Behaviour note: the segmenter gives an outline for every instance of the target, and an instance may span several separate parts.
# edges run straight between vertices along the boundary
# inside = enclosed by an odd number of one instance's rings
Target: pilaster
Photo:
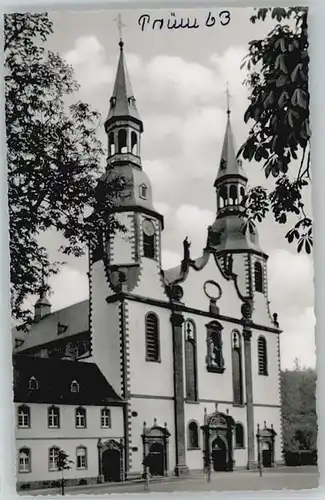
[[[175,443],[176,459],[175,474],[178,476],[188,474],[189,470],[186,464],[185,430],[184,388],[183,361],[183,330],[184,316],[179,312],[172,311],[170,320],[172,324],[173,338],[173,358],[174,380],[174,389],[175,401],[174,405],[175,419]]]

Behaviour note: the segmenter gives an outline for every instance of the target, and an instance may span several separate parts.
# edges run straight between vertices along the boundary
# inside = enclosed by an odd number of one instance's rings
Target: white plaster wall
[[[118,231],[110,238],[109,247],[109,259],[111,265],[120,265],[134,263],[135,261],[135,225],[134,212],[122,212],[115,215],[120,224],[126,228],[126,232]]]
[[[168,471],[173,472],[175,465],[175,440],[174,407],[174,401],[170,399],[168,399],[131,398],[131,410],[138,413],[137,417],[132,417],[132,428],[131,447],[138,447],[138,452],[132,452],[132,459],[131,472],[138,473],[143,471],[142,460],[143,462],[143,444],[141,436],[143,432],[143,423],[146,422],[147,427],[150,427],[154,425],[154,418],[157,418],[157,425],[163,427],[166,421],[167,427],[171,435],[169,441],[168,464],[169,464]]]
[[[101,407],[93,406],[85,406],[87,413],[87,428],[79,429],[75,428],[75,406],[59,405],[60,411],[60,429],[48,429],[47,424],[47,408],[51,405],[39,404],[30,404],[31,427],[27,429],[16,428],[17,479],[20,482],[56,480],[61,477],[58,471],[49,471],[48,455],[50,447],[57,446],[65,451],[73,461],[72,468],[64,474],[66,478],[96,477],[98,473],[98,459],[97,442],[99,438],[106,439],[118,439],[123,438],[123,415],[121,407],[110,407],[112,427],[108,429],[101,429],[100,413]],[[31,473],[18,473],[18,463],[19,449],[27,446],[31,451]],[[76,450],[77,446],[85,446],[87,450],[87,469],[76,470]],[[18,408],[19,402],[15,406]]]
[[[186,440],[186,459],[188,467],[192,470],[198,470],[203,468],[203,434],[201,429],[200,429],[199,440],[200,450],[188,450],[188,425],[190,421],[195,420],[199,425],[200,428],[204,424],[204,410],[206,407],[208,415],[215,412],[215,403],[211,401],[209,402],[201,402],[198,404],[191,404],[189,403],[185,404],[185,418]],[[234,458],[237,466],[242,467],[247,465],[247,428],[246,407],[233,407],[232,404],[218,403],[218,410],[225,413],[229,410],[229,415],[233,417],[235,421],[243,424],[244,428],[245,449],[234,449]]]
[[[197,346],[198,393],[200,399],[205,399],[215,401],[224,401],[233,402],[233,396],[232,361],[232,334],[233,330],[238,330],[240,334],[243,326],[224,321],[219,321],[224,328],[222,333],[223,345],[223,353],[225,364],[225,369],[224,373],[214,373],[208,372],[206,364],[207,348],[206,337],[207,339],[206,326],[213,319],[205,316],[184,313],[184,318],[193,320],[196,326]],[[242,359],[243,381],[243,389],[245,384],[244,347],[242,338]],[[185,353],[183,346],[184,364],[184,382],[185,380]]]
[[[92,350],[92,357],[101,371],[117,393],[121,395],[121,378],[120,355],[119,313],[119,302],[108,304],[106,300],[109,289],[105,276],[104,265],[102,261],[98,261],[92,266],[91,273],[91,277],[92,289],[90,307],[91,340]]]
[[[128,301],[129,317],[129,341],[130,363],[130,386],[132,394],[165,396],[174,397],[173,376],[173,351],[172,328],[170,320],[170,310],[133,301]],[[160,362],[154,362],[146,361],[145,336],[145,315],[150,312],[156,313],[159,319],[160,343]]]
[[[281,414],[281,409],[273,407],[260,407],[256,406],[254,409],[254,419],[256,429],[259,423],[260,428],[264,428],[264,422],[266,422],[266,427],[270,428],[272,423],[274,429],[277,434],[275,438],[275,460],[278,462],[282,461],[282,437]]]
[[[112,427],[109,429],[102,429],[100,417],[101,406],[82,406],[86,409],[87,415],[87,427],[80,429],[75,427],[75,410],[78,406],[68,405],[57,405],[60,409],[60,428],[48,429],[48,408],[52,405],[40,404],[29,404],[31,425],[30,428],[18,428],[16,421],[16,438],[19,442],[20,439],[38,439],[36,440],[50,439],[54,440],[75,438],[77,439],[106,437],[123,436],[123,412],[122,407],[114,406],[110,407]],[[16,403],[16,413],[18,406],[22,403]]]
[[[72,468],[64,473],[65,479],[77,478],[98,477],[98,460],[97,439],[82,438],[78,439],[59,439],[55,439],[33,440],[26,439],[17,441],[17,472],[18,470],[18,450],[23,447],[28,447],[31,451],[31,472],[25,473],[17,473],[17,482],[44,481],[58,481],[62,477],[62,473],[58,471],[49,471],[49,449],[55,445],[62,449],[68,454],[70,459],[74,462],[71,466]],[[87,469],[76,469],[76,448],[79,446],[85,446],[87,449]]]
[[[253,399],[255,404],[280,405],[280,393],[279,370],[278,349],[277,338],[278,334],[269,332],[263,332],[255,329],[252,333],[251,345],[252,353],[252,367],[253,389]],[[260,335],[264,336],[267,343],[268,375],[266,376],[258,374],[258,359],[257,340]]]
[[[167,297],[160,272],[161,272],[161,238],[160,221],[154,218],[148,216],[138,215],[139,219],[139,244],[141,263],[141,273],[136,287],[134,288],[133,293],[144,297],[149,297],[152,299],[168,301],[168,297]],[[144,220],[149,220],[155,225],[155,239],[156,257],[155,259],[143,257],[143,238],[142,225]]]
[[[223,293],[217,304],[220,310],[220,314],[234,318],[241,319],[241,307],[242,303],[236,291],[233,280],[226,280],[221,273],[212,255],[210,255],[209,261],[203,269],[199,271],[196,271],[192,268],[190,268],[189,273],[185,282],[181,284],[184,291],[184,294],[182,300],[186,306],[208,312],[210,302],[209,298],[205,295],[203,287],[205,282],[208,280],[212,280],[219,284]]]
[[[233,254],[233,271],[237,276],[237,285],[241,294],[244,296],[248,295],[249,291],[248,286],[247,274],[248,268],[248,258],[247,254]]]
[[[255,280],[254,265],[255,262],[259,262],[262,266],[263,272],[263,281],[264,291],[263,293],[254,291],[253,300],[253,311],[252,318],[255,323],[265,326],[275,327],[271,316],[269,308],[268,295],[268,286],[267,263],[264,258],[257,256],[252,256],[251,263],[251,269],[253,289],[254,289]]]

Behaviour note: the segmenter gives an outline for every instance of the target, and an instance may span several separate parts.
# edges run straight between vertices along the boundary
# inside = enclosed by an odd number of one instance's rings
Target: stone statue
[[[184,254],[184,260],[186,261],[190,260],[190,248],[191,244],[188,240],[188,239],[187,235],[183,242]]]

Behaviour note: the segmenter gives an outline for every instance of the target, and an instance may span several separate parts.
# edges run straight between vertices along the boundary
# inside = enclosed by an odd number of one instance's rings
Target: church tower
[[[107,244],[107,259],[110,266],[119,266],[124,273],[129,274],[130,266],[138,266],[140,259],[152,259],[160,263],[160,234],[163,227],[163,218],[154,208],[152,198],[152,188],[149,178],[143,170],[141,162],[141,135],[143,131],[143,124],[138,111],[136,102],[129,78],[124,55],[124,44],[121,39],[119,43],[120,50],[119,59],[113,93],[110,99],[110,107],[105,123],[105,129],[108,140],[108,155],[106,172],[100,180],[97,190],[97,196],[101,199],[105,199],[109,184],[114,176],[121,179],[124,187],[113,197],[114,215],[126,230],[124,233],[120,232],[110,235]]]
[[[237,152],[231,122],[231,114],[228,97],[227,116],[227,121],[220,162],[214,185],[216,192],[216,202],[217,208],[215,221],[209,229],[208,245],[215,253],[221,266],[226,274],[236,274],[240,293],[243,297],[250,299],[253,307],[253,313],[255,321],[266,325],[272,323],[268,305],[267,261],[268,257],[260,246],[257,228],[252,232],[243,230],[244,216],[244,208],[242,203],[246,193],[248,179],[244,170],[241,160],[237,158]]]

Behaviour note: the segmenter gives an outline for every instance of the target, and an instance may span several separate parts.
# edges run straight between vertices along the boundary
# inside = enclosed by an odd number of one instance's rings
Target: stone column
[[[244,326],[243,332],[244,342],[244,353],[245,375],[246,408],[247,418],[247,445],[248,449],[247,466],[246,468],[249,469],[256,468],[255,453],[255,445],[254,422],[253,394],[252,374],[251,351],[251,341],[252,331],[248,326]]]
[[[184,387],[183,364],[183,329],[182,327],[184,319],[181,313],[173,311],[170,319],[172,324],[173,338],[173,359],[174,381],[174,392],[175,432],[175,441],[176,459],[175,474],[179,476],[187,474],[189,471],[186,462],[185,439],[185,423],[184,400]]]

